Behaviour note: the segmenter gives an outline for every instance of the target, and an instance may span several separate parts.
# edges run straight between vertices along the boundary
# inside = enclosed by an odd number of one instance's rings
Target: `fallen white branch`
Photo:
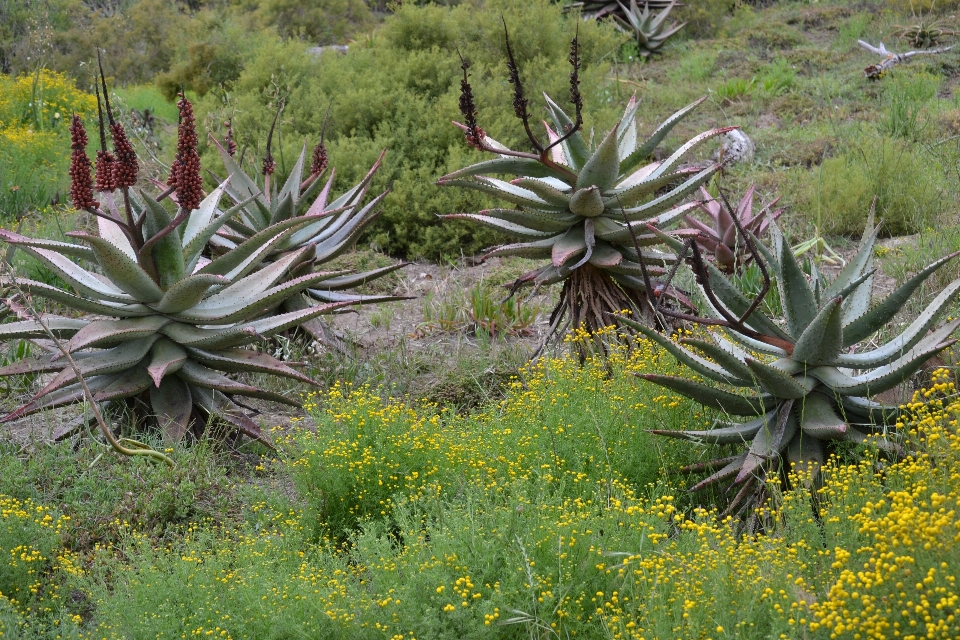
[[[878,79],[891,68],[900,63],[918,54],[936,54],[946,52],[953,48],[952,46],[938,48],[936,49],[911,51],[899,54],[888,51],[882,41],[877,48],[862,40],[858,40],[858,44],[863,48],[877,55],[885,57],[880,63],[868,66],[864,70],[865,76],[870,79]]]

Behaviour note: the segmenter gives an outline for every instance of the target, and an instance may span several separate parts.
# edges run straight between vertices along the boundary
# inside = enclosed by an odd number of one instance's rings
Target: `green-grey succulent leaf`
[[[649,202],[638,207],[628,208],[623,211],[627,219],[631,221],[659,214],[683,200],[709,179],[720,168],[720,164],[714,164],[691,177],[667,193]]]
[[[655,430],[653,433],[670,437],[712,444],[734,444],[750,442],[760,429],[771,419],[773,414],[767,414],[744,423],[728,423],[718,420],[712,429],[700,431],[681,431]],[[721,427],[717,425],[725,425]]]
[[[238,202],[254,197],[261,202],[263,198],[261,188],[245,173],[229,153],[219,143],[211,134],[210,139],[216,147],[230,180],[228,192],[233,199]],[[258,226],[266,225],[268,218],[263,218]]]
[[[569,166],[573,171],[578,171],[585,165],[591,154],[579,130],[561,144]],[[544,93],[547,109],[558,135],[562,136],[573,127],[574,122],[548,95]]]
[[[140,302],[149,303],[160,301],[164,293],[160,288],[140,266],[123,251],[108,241],[96,236],[82,232],[72,232],[67,234],[71,237],[77,238],[87,243],[96,255],[97,262],[106,275],[118,288],[132,296]]]
[[[579,172],[575,189],[580,190],[595,186],[602,191],[612,188],[616,182],[619,174],[620,159],[618,155],[617,139],[619,122],[606,135]]]
[[[769,225],[775,240],[775,249],[780,270],[780,277],[777,282],[780,289],[781,300],[789,331],[792,337],[797,338],[809,326],[817,312],[817,307],[813,292],[799,264],[790,247],[775,224]]]
[[[605,207],[598,186],[589,186],[591,187],[581,188],[576,191],[570,199],[569,206],[570,211],[579,216],[592,218],[601,215],[604,211]]]
[[[777,400],[769,396],[763,396],[758,399],[744,397],[698,383],[687,379],[656,374],[643,374],[639,377],[671,389],[708,407],[720,410],[732,415],[747,416],[758,416],[768,411],[777,404]]]
[[[494,228],[503,231],[523,237],[536,238],[542,238],[551,235],[551,232],[534,229],[501,219],[479,214],[447,214],[442,217],[449,219],[469,219]]]
[[[276,449],[269,440],[261,431],[258,425],[245,414],[242,409],[221,392],[216,390],[195,386],[190,386],[190,392],[195,404],[209,415],[218,417],[234,426],[243,434],[262,443],[271,449]]]
[[[820,310],[808,327],[801,333],[797,341],[792,355],[793,360],[813,366],[831,362],[838,356],[843,346],[842,310],[840,297],[836,297],[826,302]]]
[[[91,249],[82,245],[55,241],[29,238],[8,230],[0,229],[0,238],[6,242],[13,245],[51,250],[66,256],[83,259],[92,262],[95,260],[95,256]]]
[[[861,353],[847,354],[839,354],[830,364],[843,367],[860,369],[884,365],[902,356],[922,341],[942,311],[954,298],[960,286],[960,279],[949,286],[898,336],[876,349]],[[957,327],[957,321],[952,321],[939,331],[947,331],[945,337],[953,333]]]
[[[742,454],[728,459],[727,464],[720,469],[688,489],[688,492],[696,492],[731,477],[735,476],[742,466],[747,456],[747,451]]]
[[[173,321],[157,314],[145,317],[115,320],[111,319],[100,319],[92,321],[75,334],[67,344],[68,351],[72,353],[83,348],[112,346],[124,342],[144,339],[156,334],[163,327]]]
[[[51,250],[26,246],[22,250],[33,255],[82,294],[102,300],[121,303],[137,303],[136,299],[109,283],[103,281],[94,274],[79,266],[64,255]]]
[[[28,279],[19,278],[15,281],[24,290],[32,295],[59,302],[72,309],[96,314],[123,317],[134,317],[150,315],[153,311],[148,307],[141,304],[121,304],[105,302],[99,302],[78,296],[56,287]]]
[[[618,211],[635,205],[645,197],[670,184],[680,182],[690,175],[690,171],[680,171],[672,173],[663,174],[655,178],[646,178],[627,187],[608,190],[604,192],[603,204],[607,207]]]
[[[495,256],[515,256],[529,258],[546,258],[551,256],[552,246],[563,234],[560,234],[543,239],[530,242],[518,243],[503,245],[494,248],[483,255],[483,259]]]
[[[881,393],[898,385],[914,373],[931,357],[956,342],[954,339],[925,347],[920,345],[890,364],[872,370],[859,376],[850,376],[833,367],[826,366],[809,369],[809,375],[816,378],[836,393],[843,395],[852,395],[863,396]]]
[[[285,198],[289,199],[291,204],[297,202],[300,197],[300,188],[302,180],[302,176],[307,149],[305,141],[301,152],[296,162],[290,172],[287,179],[279,193],[277,202],[282,204]],[[275,213],[273,221],[274,222],[290,217]]]
[[[703,376],[719,382],[736,386],[751,386],[752,382],[750,378],[741,379],[716,364],[698,356],[681,347],[664,335],[644,325],[629,318],[617,316],[617,321],[630,327],[661,346],[683,364]]]
[[[47,373],[63,369],[63,361],[55,359],[60,356],[59,352],[56,353],[37,357],[27,357],[2,367],[0,367],[0,376],[4,376]],[[72,354],[76,362],[89,354]]]
[[[113,348],[93,354],[75,363],[84,377],[116,373],[127,370],[140,362],[148,353],[153,343],[157,341],[160,336],[155,335],[123,343]],[[51,392],[71,384],[78,379],[72,367],[66,366],[34,396],[33,401]]]
[[[572,259],[587,251],[587,243],[583,226],[579,225],[569,229],[562,237],[555,242],[552,248],[552,263],[554,267],[561,267]]]
[[[329,209],[335,209],[346,206],[356,206],[363,198],[376,172],[382,164],[386,151],[387,150],[383,150],[377,160],[362,180],[352,188],[330,203]]]
[[[437,181],[441,185],[455,179],[473,176],[496,174],[504,174],[528,176],[532,178],[539,178],[554,177],[562,179],[567,176],[556,171],[547,165],[536,160],[527,158],[503,157],[484,161],[453,172],[444,176]]]
[[[700,351],[714,361],[728,373],[730,377],[744,382],[738,386],[752,386],[754,373],[746,366],[744,361],[745,355],[738,356],[731,352],[729,343],[722,341],[717,344],[693,338],[682,338],[679,343],[688,345]],[[720,338],[715,333],[714,340]]]
[[[824,292],[824,297],[828,298],[840,295],[842,290],[872,269],[875,239],[881,227],[877,226],[865,238],[854,257],[850,259],[835,279]]]
[[[593,253],[589,260],[590,264],[606,269],[617,269],[624,268],[629,269],[636,267],[637,272],[640,273],[640,265],[632,263],[628,264],[623,264],[623,254],[608,243],[601,241],[596,241]]]
[[[811,486],[826,458],[823,442],[817,438],[805,437],[802,432],[794,435],[789,444],[786,451],[786,457],[795,472],[803,474],[806,478],[803,483]]]
[[[7,422],[31,415],[45,409],[51,409],[75,403],[84,398],[84,392],[81,386],[77,383],[52,392],[42,397],[22,405],[2,418],[0,422]],[[95,394],[115,381],[126,376],[126,373],[109,375],[95,376],[86,381],[90,391]]]
[[[258,392],[257,388],[233,380],[209,368],[187,359],[176,375],[190,385],[219,390],[224,393],[246,395]]]
[[[281,221],[290,219],[294,214],[294,199],[288,194],[286,194],[281,196],[277,202],[273,207],[271,213],[270,224],[274,224]]]
[[[224,275],[232,280],[244,275],[257,265],[260,259],[254,256],[266,256],[274,248],[284,242],[291,233],[321,218],[322,214],[315,216],[301,216],[274,224],[263,229],[242,243],[235,249],[215,259],[201,269],[196,273],[206,273]]]
[[[534,193],[550,205],[561,208],[568,208],[570,204],[570,194],[560,190],[546,181],[527,177],[522,177],[511,181],[511,183]]]
[[[758,431],[752,442],[749,450],[734,483],[741,483],[753,475],[777,456],[786,448],[796,432],[798,425],[795,411],[791,409],[791,403],[786,403],[780,407],[775,420],[771,420]]]
[[[182,239],[182,244],[186,254],[186,248],[206,229],[211,225],[217,212],[218,206],[230,178],[228,178],[203,199],[196,209],[190,215],[183,226]]]
[[[158,422],[166,438],[174,443],[181,440],[188,430],[193,411],[193,399],[189,385],[176,376],[167,376],[158,385],[150,388],[150,402]]]
[[[289,253],[279,259],[248,275],[233,282],[215,294],[189,307],[189,309],[204,310],[219,308],[236,304],[257,298],[267,290],[280,282],[289,271],[303,260],[311,251],[311,247],[305,247]],[[209,277],[209,274],[199,274],[193,278]],[[218,278],[227,279],[220,276],[213,276]],[[332,277],[332,273],[326,277]]]
[[[156,267],[161,290],[165,290],[185,276],[185,267],[180,235],[178,228],[162,237],[146,252],[150,255],[141,256],[140,261],[152,260]],[[173,223],[173,219],[161,204],[147,197],[143,229],[144,239],[151,240],[163,230]],[[151,299],[143,302],[153,302]]]
[[[335,233],[323,240],[315,239],[316,243],[315,259],[319,264],[332,259],[344,253],[353,246],[366,227],[372,223],[380,214],[381,210],[376,208],[387,194],[387,191],[372,200],[366,205]]]
[[[263,337],[251,326],[238,326],[225,328],[209,329],[201,328],[191,324],[176,322],[172,322],[160,328],[160,332],[166,335],[179,344],[186,346],[208,349],[219,349],[250,344],[259,340]]]
[[[828,440],[841,437],[847,431],[849,427],[845,420],[837,414],[831,402],[821,394],[809,394],[800,407],[800,429],[807,435],[817,439]]]
[[[841,395],[834,399],[839,401],[842,409],[847,414],[848,420],[855,417],[858,422],[864,420],[876,425],[886,425],[893,424],[899,417],[903,410],[899,406],[882,404],[862,397]]]
[[[911,295],[927,278],[951,260],[958,256],[960,252],[955,252],[933,263],[908,280],[885,298],[882,302],[858,317],[844,319],[844,346],[850,346],[870,336],[891,320],[896,313],[904,306]],[[937,301],[941,301],[942,294],[928,307],[928,311],[936,307]],[[957,283],[952,283],[948,288],[952,287]]]
[[[499,219],[531,229],[544,232],[557,233],[565,231],[575,224],[581,223],[581,218],[573,214],[554,214],[531,210],[497,209],[481,210],[478,214]]]
[[[669,172],[692,150],[701,143],[712,138],[726,133],[733,130],[738,129],[738,127],[723,127],[713,129],[699,134],[685,143],[665,160],[651,173],[650,178],[655,178]]]
[[[618,128],[618,155],[621,160],[626,158],[633,152],[636,147],[637,139],[636,114],[640,105],[634,93],[628,102],[621,120],[621,124]]]
[[[629,173],[642,162],[650,157],[657,146],[681,120],[707,99],[706,95],[674,113],[655,130],[648,139],[622,161],[620,167],[621,175]]]
[[[210,274],[199,274],[189,276],[171,286],[164,294],[163,298],[152,307],[161,313],[178,313],[190,308],[201,302],[212,286],[219,285],[226,285],[230,283],[229,279],[222,276]]]
[[[179,370],[187,360],[188,354],[184,347],[166,338],[162,338],[153,344],[149,363],[146,370],[158,388],[164,377]]]
[[[551,212],[563,212],[567,210],[550,205],[533,192],[507,182],[493,178],[482,176],[478,176],[471,179],[462,180],[458,179],[440,182],[444,185],[458,186],[479,191],[524,207]]]
[[[314,306],[309,308],[276,315],[266,318],[247,323],[244,328],[252,330],[258,335],[265,337],[269,337],[298,325],[299,324],[320,316],[333,313],[352,304],[348,302],[338,302]],[[200,348],[212,349],[221,347],[194,345]],[[240,346],[231,344],[225,346]]]
[[[407,266],[410,263],[398,263],[364,272],[351,273],[344,275],[333,277],[324,282],[324,289],[334,291],[350,288],[362,285]]]
[[[208,351],[200,349],[187,348],[192,359],[208,367],[226,372],[241,373],[254,372],[270,374],[295,379],[316,387],[318,383],[271,356],[246,349],[225,349],[214,351]]]
[[[818,384],[817,380],[807,376],[795,377],[785,373],[779,369],[765,364],[752,358],[746,358],[745,363],[752,372],[759,386],[775,397],[786,399],[799,399],[804,397]]]

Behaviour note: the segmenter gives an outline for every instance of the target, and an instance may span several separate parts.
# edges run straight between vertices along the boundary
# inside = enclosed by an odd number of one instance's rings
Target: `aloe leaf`
[[[892,388],[901,383],[920,368],[928,359],[956,342],[954,339],[925,348],[917,347],[890,364],[880,367],[860,376],[850,376],[833,367],[818,367],[809,370],[809,375],[818,379],[833,391],[841,395],[852,395],[861,396],[880,393]]]
[[[568,208],[570,201],[570,194],[560,190],[545,181],[527,177],[523,177],[511,181],[510,183],[532,192],[545,201],[548,205],[563,208]]]
[[[253,327],[243,326],[214,329],[203,329],[190,324],[172,322],[159,329],[162,333],[181,345],[208,349],[217,349],[250,344],[262,338]]]
[[[589,261],[589,263],[604,269],[616,268],[623,265],[623,254],[617,250],[608,243],[601,241],[597,241],[592,255]],[[636,263],[637,271],[639,272],[640,265]]]
[[[785,449],[797,431],[797,418],[791,407],[792,403],[783,403],[776,413],[776,417],[767,422],[756,434],[742,466],[734,482],[740,483],[755,475],[756,471],[775,460],[779,453]]]
[[[110,346],[129,341],[147,338],[157,333],[161,328],[170,323],[170,319],[157,315],[145,317],[115,320],[111,319],[94,320],[88,324],[74,335],[67,345],[68,352],[73,352],[85,348]]]
[[[128,255],[106,240],[83,232],[72,232],[67,235],[83,240],[90,245],[96,256],[98,264],[112,283],[141,302],[150,303],[159,301],[163,297],[163,292],[144,270],[132,259]]]
[[[257,388],[233,380],[211,369],[192,361],[188,357],[176,374],[176,375],[190,385],[213,389],[232,394],[244,394],[258,391]]]
[[[587,250],[587,246],[584,229],[582,225],[578,225],[569,229],[561,238],[554,243],[551,256],[553,266],[558,268],[569,261]]]
[[[864,419],[875,425],[892,425],[899,417],[903,411],[899,406],[882,404],[863,397],[843,395],[837,397],[844,412],[858,418],[857,422]]]
[[[182,346],[166,338],[161,338],[151,346],[151,357],[146,370],[154,382],[156,387],[160,387],[162,381],[166,375],[178,371],[186,361],[188,355],[186,349]]]
[[[778,398],[789,399],[801,399],[816,386],[817,380],[806,377],[795,378],[774,367],[765,364],[748,357],[745,362],[753,373],[758,384],[768,392]]]
[[[819,365],[833,360],[839,354],[843,344],[842,310],[840,297],[836,297],[827,302],[800,336],[797,341],[792,355],[794,360],[810,365]]]
[[[200,363],[211,368],[226,372],[235,373],[257,372],[270,374],[295,379],[314,386],[320,386],[315,381],[269,355],[245,349],[234,348],[211,351],[193,348],[188,348],[190,357]]]
[[[78,296],[56,287],[28,279],[18,278],[16,284],[32,295],[60,302],[72,310],[83,311],[96,314],[120,317],[133,317],[144,316],[154,313],[149,307],[141,304],[121,304],[105,302],[99,302]]]
[[[131,397],[149,389],[152,385],[152,381],[144,368],[137,367],[120,374],[108,385],[93,394],[94,401],[100,402]]]
[[[300,154],[289,174],[287,179],[278,195],[278,202],[281,203],[288,198],[292,208],[294,203],[298,201],[300,194],[300,188],[302,180],[302,176],[307,150],[307,145],[305,141]],[[273,222],[275,222],[290,216],[275,215]]]
[[[764,413],[777,403],[774,398],[764,397],[758,400],[737,395],[682,378],[653,374],[643,374],[639,377],[671,389],[708,407],[720,410],[732,415],[749,416],[756,416]]]
[[[218,206],[230,177],[216,188],[202,200],[197,209],[191,212],[183,228],[182,244],[185,249],[204,229],[208,227],[213,220]]]
[[[659,229],[660,226],[669,227],[673,217],[681,216],[694,207],[696,203],[687,203],[675,208],[664,214],[664,225],[658,217],[652,220],[634,221],[629,223],[629,227],[618,219],[619,213],[608,212],[600,217],[596,218],[597,229],[597,237],[604,240],[624,245],[628,249],[633,247],[635,238],[639,246],[650,246],[659,244],[663,241],[659,236],[649,233],[647,225],[651,224]],[[673,230],[668,237],[677,244],[677,250],[682,250],[683,243],[676,239],[680,237],[688,237],[695,234],[687,230]]]
[[[639,107],[639,102],[634,94],[628,102],[621,120],[621,125],[618,129],[618,139],[617,143],[618,155],[620,159],[625,159],[635,150],[637,142],[637,137],[636,114]]]
[[[681,363],[692,369],[698,374],[719,382],[741,387],[752,386],[751,378],[738,378],[720,366],[696,355],[681,347],[667,337],[652,329],[632,319],[618,316],[617,321],[634,329],[650,340],[655,342],[665,349]]]
[[[660,164],[650,177],[653,178],[668,172],[685,156],[695,147],[707,140],[739,128],[737,127],[724,127],[713,129],[699,134],[684,144]]]
[[[36,357],[27,357],[2,367],[0,367],[0,376],[48,373],[55,371],[59,372],[64,366],[64,361],[57,359],[60,355],[58,351],[57,353]],[[74,354],[73,357],[77,361],[89,355],[85,354]]]
[[[362,200],[375,174],[381,165],[387,150],[383,150],[377,160],[362,180],[356,185],[348,191],[333,201],[329,206],[330,209],[336,209],[351,204],[355,206]]]
[[[653,430],[652,433],[659,435],[712,444],[735,444],[749,442],[764,425],[767,421],[771,420],[774,414],[767,414],[745,423],[727,423],[717,420],[716,425],[724,424],[724,427],[715,427],[708,430],[698,431],[683,431]]]
[[[216,285],[226,285],[230,282],[226,277],[209,274],[199,274],[189,276],[178,282],[168,289],[161,300],[152,307],[161,313],[179,313],[194,306],[200,302],[211,288]]]
[[[200,311],[234,305],[257,298],[266,291],[280,282],[289,271],[311,252],[311,247],[308,246],[288,254],[245,277],[238,279],[213,295],[184,308],[181,312],[187,312],[191,310]],[[200,274],[192,278],[218,278],[214,283],[230,282],[228,278],[206,274]]]
[[[841,437],[849,428],[845,420],[838,416],[831,403],[826,397],[820,394],[810,394],[804,401],[800,408],[800,427],[803,433],[818,439],[829,440]]]
[[[364,272],[360,272],[331,278],[323,283],[323,289],[328,290],[340,290],[362,285],[372,281],[409,265],[411,263],[398,263]]]
[[[483,255],[483,259],[496,256],[515,256],[529,258],[546,258],[551,256],[553,244],[564,234],[560,234],[543,239],[530,242],[508,244],[499,246],[494,248]]]
[[[546,211],[559,212],[566,212],[566,208],[552,206],[531,191],[501,180],[480,176],[467,180],[457,179],[439,182],[438,184],[464,187],[482,192],[524,207]]]
[[[749,299],[716,267],[708,263],[707,268],[710,284],[717,299],[734,315],[738,317],[747,311],[751,303]],[[755,310],[746,321],[746,325],[762,334],[776,337],[792,342],[791,336],[787,334],[775,323],[759,310]],[[698,286],[703,296],[705,304],[715,313],[717,317],[721,317],[718,311],[713,308],[702,287]],[[761,352],[784,356],[783,350],[770,351],[771,347],[769,345]],[[738,334],[737,339],[744,336]],[[728,332],[732,334],[737,332]]]
[[[688,492],[696,492],[729,478],[735,476],[742,466],[746,458],[747,454],[745,451],[742,455],[736,456],[720,469],[689,488]]]
[[[116,223],[98,216],[96,219],[97,223],[99,236],[110,243],[119,250],[131,259],[136,260],[136,253],[120,226]]]
[[[604,207],[603,200],[598,187],[596,185],[579,189],[572,195],[569,205],[569,210],[579,216],[593,218],[598,216],[604,213]]]
[[[330,314],[351,304],[346,302],[337,302],[276,315],[249,323],[243,328],[251,330],[264,337],[268,337],[320,316]],[[202,348],[214,348],[209,346],[195,345]]]
[[[784,313],[791,336],[796,337],[800,336],[811,323],[817,312],[817,307],[812,290],[793,252],[775,225],[770,225],[775,239],[775,250],[777,254],[780,273],[778,281]]]
[[[241,408],[234,403],[221,392],[201,387],[190,386],[190,391],[194,403],[210,416],[219,418],[233,425],[243,434],[262,443],[275,451],[274,446],[262,432],[257,424],[246,415]]]
[[[159,336],[151,336],[146,338],[123,343],[111,349],[95,353],[76,362],[77,366],[83,376],[104,375],[125,371],[137,364],[144,358],[149,351],[152,344],[157,340]],[[34,400],[76,381],[77,376],[73,368],[61,361],[61,371],[34,396]]]
[[[193,410],[193,400],[189,386],[176,376],[165,377],[158,386],[150,388],[150,402],[158,423],[168,441],[179,442],[183,438],[188,430]]]
[[[448,214],[443,216],[445,219],[469,219],[506,232],[524,237],[537,238],[551,235],[550,231],[542,231],[526,227],[515,223],[484,215],[476,214]]]
[[[629,173],[644,160],[651,156],[654,150],[673,128],[679,122],[698,106],[706,100],[705,96],[677,111],[668,118],[637,148],[621,162],[620,170],[622,174]]]
[[[655,178],[647,178],[628,187],[613,189],[605,191],[603,201],[605,206],[616,209],[632,207],[645,197],[670,184],[675,183],[689,176],[690,172],[676,172],[667,174],[663,174]]]
[[[821,440],[811,437],[804,437],[802,432],[794,435],[787,447],[786,456],[788,461],[796,472],[803,474],[807,478],[803,481],[808,487],[813,485],[816,477],[826,458],[824,445]]]
[[[84,392],[81,386],[77,383],[52,392],[41,398],[25,403],[1,419],[0,424],[31,415],[45,409],[51,409],[75,403],[84,398]],[[122,378],[126,374],[110,374],[112,375],[94,376],[86,380],[89,390],[94,393],[109,385],[116,380]]]
[[[742,357],[738,358],[723,347],[713,343],[697,339],[685,338],[680,340],[681,344],[688,345],[700,351],[717,363],[733,379],[744,381],[740,386],[752,386],[754,373],[746,365]]]
[[[591,154],[579,130],[561,144],[571,170],[577,171],[584,166]],[[574,122],[545,92],[544,95],[548,112],[559,136],[563,136],[573,127]]]
[[[720,169],[720,164],[714,164],[688,179],[667,193],[641,206],[625,209],[624,213],[627,219],[631,221],[659,214],[680,202],[695,191]]]
[[[63,255],[83,259],[92,262],[95,260],[95,255],[91,249],[82,245],[48,240],[44,240],[29,238],[8,230],[0,229],[0,239],[17,246],[31,247],[50,250]]]
[[[861,244],[855,256],[847,263],[824,293],[825,299],[841,295],[841,290],[860,278],[864,274],[872,269],[875,240],[880,227],[876,226]]]
[[[617,144],[619,122],[606,135],[580,170],[576,184],[576,190],[585,189],[595,185],[602,191],[613,187],[617,180],[620,162]]]
[[[257,262],[251,262],[255,256],[260,256],[261,261],[275,247],[281,243],[298,228],[304,227],[321,218],[322,214],[315,216],[301,216],[274,224],[263,229],[242,243],[234,250],[215,259],[197,272],[224,275],[232,279],[237,277],[256,266]]]
[[[900,357],[925,339],[927,332],[933,325],[940,314],[953,300],[957,290],[960,286],[960,281],[956,281],[946,289],[898,336],[877,349],[861,353],[849,354],[839,354],[830,364],[850,368],[860,369],[884,365]],[[956,320],[937,331],[947,330],[944,338],[953,333],[958,326]]]
[[[955,252],[933,263],[908,280],[885,298],[881,303],[875,306],[867,312],[853,319],[844,318],[844,346],[850,346],[868,337],[877,331],[893,318],[896,313],[904,306],[911,295],[927,278],[951,260],[958,256],[960,252]],[[935,307],[941,299],[946,289],[931,304],[924,313]],[[946,288],[951,289],[956,285],[956,281]],[[957,293],[955,287],[952,292]]]
[[[507,157],[509,158],[497,158],[480,162],[465,168],[455,171],[440,178],[438,183],[443,184],[455,179],[481,175],[498,174],[520,175],[535,178],[554,177],[562,179],[566,176],[537,160],[525,158]]]
[[[386,192],[371,201],[358,212],[341,228],[334,234],[322,241],[315,240],[317,244],[315,256],[317,262],[322,263],[332,259],[342,254],[352,247],[366,227],[370,224],[380,215],[381,211],[378,207],[380,203],[387,194]]]
[[[47,334],[42,325],[33,319],[4,324],[0,324],[0,340],[6,341],[16,339],[48,338]],[[89,324],[89,320],[75,319],[43,314],[41,318],[48,329],[58,338],[71,336]]]
[[[573,214],[553,214],[530,210],[498,209],[481,210],[478,214],[507,221],[531,229],[544,232],[557,233],[565,231],[582,219]]]
[[[179,227],[163,237],[147,250],[147,254],[140,257],[141,261],[152,260],[156,267],[160,288],[165,290],[181,279],[186,274]],[[174,221],[164,207],[153,199],[147,198],[146,203],[145,218],[143,229],[145,240],[151,240]]]
[[[263,199],[261,188],[247,175],[230,155],[211,134],[210,141],[216,146],[227,173],[230,177],[230,187],[237,192],[240,198],[236,198],[232,195],[230,196],[238,202],[252,197],[256,197],[258,201]],[[266,223],[266,218],[261,220],[261,225]]]

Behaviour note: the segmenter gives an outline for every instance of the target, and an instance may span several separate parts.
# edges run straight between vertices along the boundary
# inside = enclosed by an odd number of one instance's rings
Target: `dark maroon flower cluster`
[[[312,161],[310,169],[310,175],[318,175],[322,174],[328,164],[328,154],[322,139],[315,147],[313,151]]]
[[[236,155],[237,146],[233,137],[232,120],[228,120],[223,124],[226,128],[226,135],[224,141],[228,154],[232,157]]]
[[[115,175],[115,170],[116,160],[114,156],[111,152],[103,150],[98,150],[96,158],[96,190],[102,192],[111,192],[116,188]]]
[[[80,210],[99,206],[99,202],[93,199],[92,181],[90,161],[86,153],[86,147],[88,143],[88,137],[81,118],[74,113],[70,127],[72,152],[69,173],[71,180],[70,194],[74,207]]]
[[[119,188],[130,187],[136,184],[139,168],[136,153],[125,132],[123,125],[119,123],[114,123],[109,126],[113,142],[116,160],[113,166],[115,187]]]
[[[271,175],[273,174],[276,168],[276,163],[272,155],[268,151],[267,155],[263,158],[262,171],[264,176]]]
[[[192,104],[181,93],[178,105],[180,115],[179,120],[177,152],[167,184],[176,188],[177,201],[180,206],[187,210],[192,210],[198,207],[203,198],[200,158],[197,152],[198,141]]]

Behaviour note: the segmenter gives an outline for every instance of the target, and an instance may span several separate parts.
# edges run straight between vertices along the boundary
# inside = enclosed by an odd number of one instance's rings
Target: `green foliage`
[[[906,235],[937,224],[947,203],[950,186],[937,159],[922,148],[898,139],[863,134],[847,151],[823,161],[822,167],[809,171],[804,191],[799,194],[797,205],[809,211],[823,210],[820,231],[825,234],[857,235],[862,227],[865,214],[873,197],[877,197],[877,218],[883,221],[882,233],[889,235]]]
[[[537,119],[543,116],[540,91],[566,97],[569,68],[566,58],[575,23],[563,17],[559,7],[544,0],[529,3],[489,2],[482,8],[402,5],[370,39],[354,44],[346,55],[328,51],[316,58],[305,53],[300,43],[266,43],[254,52],[226,97],[207,96],[198,106],[199,118],[215,124],[232,117],[238,143],[262,156],[278,97],[286,98],[286,108],[273,144],[281,175],[289,171],[305,136],[317,140],[328,108],[327,140],[332,165],[338,169],[335,189],[358,183],[383,149],[389,152],[371,188],[377,193],[392,184],[392,190],[383,203],[383,212],[369,233],[370,242],[390,254],[433,258],[474,253],[495,243],[499,236],[463,223],[438,223],[437,214],[476,210],[491,204],[490,198],[434,188],[435,179],[480,157],[463,143],[463,134],[449,123],[457,117],[460,73],[455,46],[473,63],[471,79],[476,89],[482,127],[497,132],[504,144],[516,144],[525,138],[510,106],[510,87],[504,83],[503,15]],[[609,24],[581,23],[579,27],[585,62],[581,87],[588,100],[586,119],[602,127],[612,125],[618,110],[603,90],[605,67],[601,61],[615,53],[622,39]],[[205,166],[219,166],[211,150],[204,155]]]
[[[674,16],[678,21],[686,23],[684,34],[697,38],[708,38],[716,36],[720,28],[739,3],[735,0],[701,0],[697,2],[688,2],[684,3],[676,9]]]
[[[371,27],[373,22],[371,13],[364,0],[317,0],[308,3],[301,0],[261,0],[257,13],[257,17],[269,24],[275,25],[281,36],[294,38],[317,45],[343,44],[348,36]]]

